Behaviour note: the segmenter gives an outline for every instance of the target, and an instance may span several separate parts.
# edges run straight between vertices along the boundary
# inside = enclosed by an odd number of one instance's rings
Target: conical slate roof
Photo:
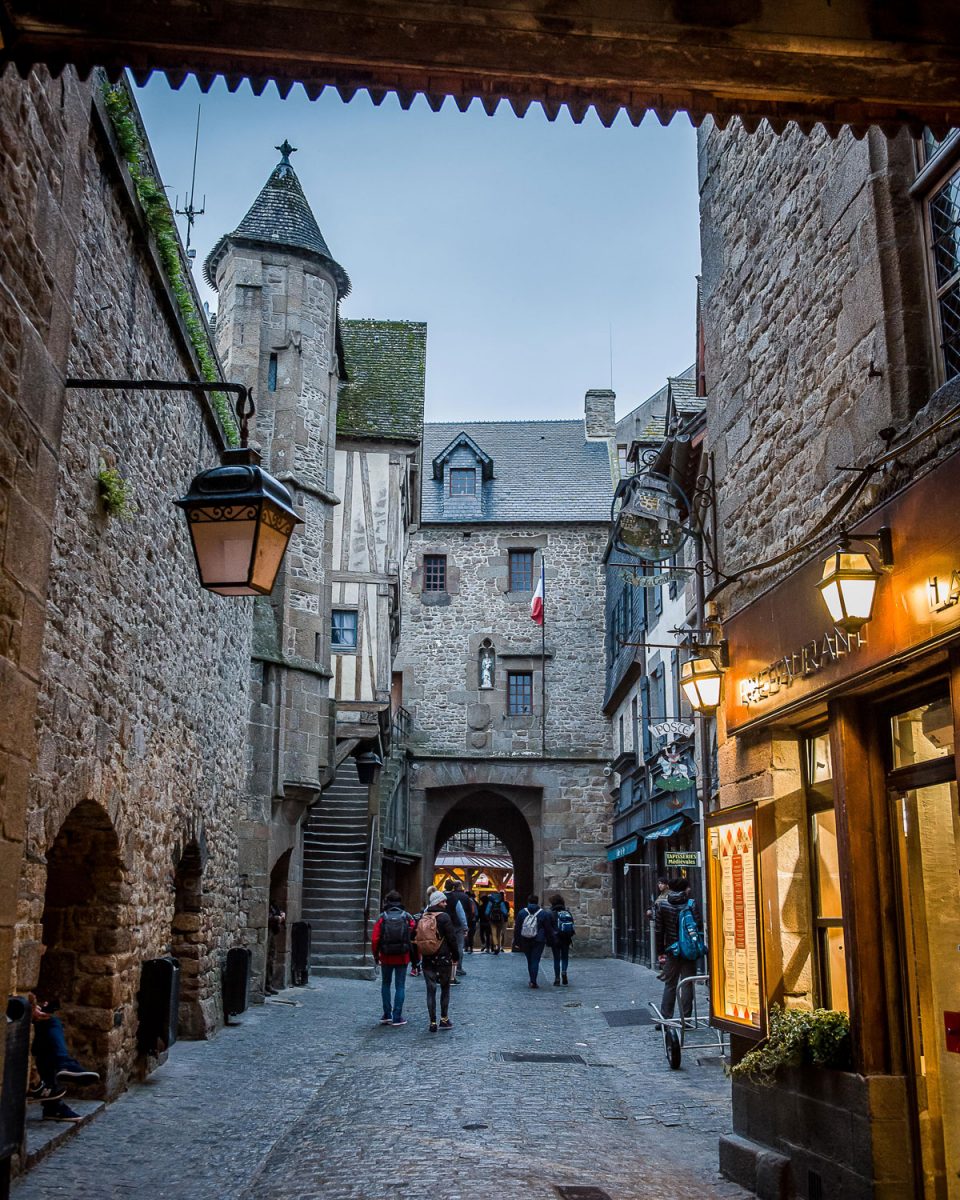
[[[351,286],[347,274],[331,255],[296,174],[289,161],[289,156],[295,149],[286,141],[278,148],[281,152],[281,160],[242,221],[233,232],[221,237],[204,262],[204,275],[210,286],[216,289],[216,276],[219,264],[230,242],[272,246],[306,252],[323,262],[335,278],[340,299],[348,294]]]

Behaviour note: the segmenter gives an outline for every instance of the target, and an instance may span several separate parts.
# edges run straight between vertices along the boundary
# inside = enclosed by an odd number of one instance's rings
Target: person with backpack
[[[465,941],[465,953],[474,954],[474,941],[477,929],[479,917],[479,909],[472,890],[467,890],[465,894],[464,905],[468,923],[468,928]]]
[[[468,921],[466,913],[466,895],[463,890],[462,883],[458,880],[448,881],[445,885],[445,894],[447,902],[447,913],[450,917],[453,924],[458,950],[454,962],[451,982],[455,984],[459,983],[458,977],[467,977],[463,965],[464,946],[468,925]]]
[[[490,923],[488,913],[489,895],[481,895],[477,902],[478,908],[478,929],[481,946],[480,953],[489,953],[491,949]]]
[[[489,896],[485,907],[490,930],[491,952],[496,955],[502,952],[503,948],[504,933],[510,910],[502,892],[494,892]]]
[[[575,935],[575,922],[565,903],[563,896],[555,893],[550,899],[551,911],[556,931],[556,940],[553,945],[554,970],[555,970],[554,986],[568,985],[568,966],[570,945]]]
[[[380,1025],[402,1026],[407,1023],[402,1014],[405,997],[405,980],[408,965],[418,957],[413,940],[416,923],[411,915],[404,908],[401,895],[395,891],[389,891],[385,899],[385,908],[375,924],[372,933],[372,956],[381,969],[381,989],[383,1009]],[[391,983],[394,990],[391,1000]]]
[[[679,988],[681,1017],[691,1017],[693,1002],[692,986],[680,987],[682,981],[697,973],[697,961],[706,951],[695,901],[690,897],[688,881],[679,875],[669,880],[669,889],[665,900],[656,904],[654,910],[656,948],[664,982],[661,1011],[665,1018],[672,1019]]]
[[[428,898],[428,905],[416,925],[415,941],[426,985],[426,993],[429,1022],[429,1032],[446,1031],[453,1028],[448,1014],[453,965],[457,954],[457,940],[453,923],[447,911],[447,897],[443,892],[433,891]],[[440,992],[440,1015],[439,1026],[437,1021],[436,1000],[438,987]]]
[[[533,894],[528,899],[527,905],[517,912],[514,937],[515,948],[523,952],[527,960],[530,988],[536,989],[540,962],[545,946],[548,942],[553,947],[556,943],[556,931],[552,911],[541,908],[537,895]]]

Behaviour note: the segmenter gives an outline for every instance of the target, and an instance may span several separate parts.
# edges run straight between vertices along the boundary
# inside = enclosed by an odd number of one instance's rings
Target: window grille
[[[471,468],[450,468],[450,496],[471,496],[476,494],[476,470]]]
[[[529,550],[510,550],[509,555],[509,591],[515,592],[533,591],[534,552]]]
[[[925,200],[931,283],[944,377],[950,379],[960,374],[960,168],[958,162],[960,143],[956,130],[940,141],[926,129],[919,146],[923,180],[916,185]]]
[[[446,588],[446,555],[424,555],[424,591],[433,592],[444,592]]]
[[[532,697],[533,693],[533,677],[531,672],[511,672],[508,676],[508,714],[513,715],[530,715],[533,711]]]
[[[331,644],[334,649],[356,649],[357,645],[358,615],[355,610],[340,610],[334,609],[331,614]]]

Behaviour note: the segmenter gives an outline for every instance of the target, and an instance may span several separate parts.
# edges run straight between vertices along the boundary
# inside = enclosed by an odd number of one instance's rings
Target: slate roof
[[[613,489],[608,443],[603,440],[586,440],[582,420],[427,423],[424,427],[423,460],[426,467],[463,432],[493,461],[493,478],[480,484],[482,492],[482,517],[444,516],[444,484],[425,469],[423,482],[422,523],[532,522],[609,522]]]
[[[671,403],[681,421],[705,412],[706,398],[696,396],[696,369],[694,364],[677,376],[669,377],[664,386],[620,420],[617,426],[617,441],[629,445],[634,441],[647,442],[659,442],[666,436],[665,419]]]
[[[230,242],[272,246],[306,252],[322,262],[334,275],[340,299],[349,293],[351,285],[346,272],[332,257],[289,158],[293,148],[284,141],[281,161],[274,169],[263,188],[244,218],[232,233],[222,236],[204,262],[204,277],[215,290],[217,268]]]
[[[423,431],[427,327],[425,323],[397,320],[356,319],[340,321],[346,382],[340,386],[338,400],[337,429],[340,436],[376,437],[419,442]]]

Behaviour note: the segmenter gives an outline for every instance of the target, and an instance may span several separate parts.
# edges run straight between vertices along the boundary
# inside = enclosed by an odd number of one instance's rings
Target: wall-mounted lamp
[[[704,715],[712,715],[719,707],[722,687],[723,669],[719,663],[712,655],[706,654],[685,661],[681,666],[680,685],[688,702],[693,710]]]
[[[883,572],[875,567],[866,553],[849,549],[851,540],[875,543],[882,567],[887,569],[893,565],[892,537],[890,528],[884,527],[875,534],[865,535],[841,534],[836,550],[825,560],[822,577],[817,586],[835,625],[847,632],[856,632],[871,619],[877,584]]]

